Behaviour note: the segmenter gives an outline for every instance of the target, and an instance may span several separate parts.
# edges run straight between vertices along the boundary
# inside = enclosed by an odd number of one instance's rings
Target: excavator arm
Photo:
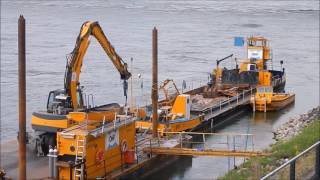
[[[125,81],[131,77],[131,73],[127,69],[127,65],[117,53],[103,32],[98,22],[86,21],[82,26],[78,37],[76,43],[74,50],[71,53],[67,61],[67,65],[65,74],[65,78],[64,87],[66,92],[69,97],[70,95],[71,105],[74,110],[83,107],[83,103],[81,98],[81,90],[79,86],[79,81],[83,59],[90,42],[90,35],[94,36],[100,44],[120,74],[120,78]]]

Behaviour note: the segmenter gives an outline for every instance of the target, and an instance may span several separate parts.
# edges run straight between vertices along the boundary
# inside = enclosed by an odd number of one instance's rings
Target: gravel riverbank
[[[274,139],[277,141],[281,140],[285,140],[289,139],[294,136],[300,133],[304,127],[308,126],[311,122],[317,119],[316,117],[319,117],[320,113],[320,106],[314,108],[306,113],[292,118],[291,117],[289,121],[282,125],[277,129],[273,132],[274,136]]]

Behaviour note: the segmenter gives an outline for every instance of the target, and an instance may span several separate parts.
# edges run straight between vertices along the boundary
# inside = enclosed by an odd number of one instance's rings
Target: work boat
[[[157,112],[158,116],[158,131],[162,136],[166,132],[178,132],[190,130],[196,127],[200,124],[203,119],[203,115],[195,115],[191,113],[191,94],[180,94],[180,93],[175,83],[171,79],[167,79],[159,86],[159,91],[164,93],[164,99],[158,102],[158,108]],[[152,130],[152,111],[146,112],[144,108],[137,110],[136,130],[147,132]],[[173,89],[174,93],[171,94],[169,93],[170,89]]]
[[[243,59],[234,58],[236,65],[235,69],[228,69],[225,67],[220,67],[219,64],[223,61],[230,59],[232,60],[233,54],[221,59],[217,60],[216,68],[212,71],[211,75],[211,79],[208,85],[212,85],[217,89],[225,89],[237,87],[243,89],[250,89],[250,87],[255,87],[261,85],[265,85],[265,83],[271,84],[275,92],[283,92],[285,86],[286,80],[285,70],[286,69],[282,68],[283,61],[280,61],[281,66],[281,70],[274,70],[273,65],[273,59],[272,50],[267,39],[262,37],[251,37],[246,39],[247,49],[247,57]],[[241,39],[243,42],[242,46],[245,40]]]
[[[173,106],[163,106],[158,109],[158,114],[159,120],[158,131],[162,136],[164,132],[177,132],[189,130],[198,126],[201,122],[203,118],[202,116],[194,116],[190,113],[191,105],[190,95],[186,94],[181,94],[176,97]],[[152,121],[151,116],[147,116],[143,119],[137,120],[136,123],[136,128],[139,130],[151,130],[152,128]]]
[[[279,110],[286,107],[295,101],[295,94],[291,93],[277,93],[273,92],[273,90],[272,86],[258,86],[257,89],[256,93],[251,99],[251,105],[254,111],[265,111],[263,112],[270,111]]]

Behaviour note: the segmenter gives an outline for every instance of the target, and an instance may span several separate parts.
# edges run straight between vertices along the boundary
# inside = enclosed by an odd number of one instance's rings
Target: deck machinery
[[[87,21],[81,27],[74,49],[67,58],[67,62],[64,80],[64,88],[52,91],[49,94],[47,104],[47,111],[42,111],[34,112],[31,119],[32,125],[36,135],[36,149],[39,155],[44,155],[48,153],[49,146],[56,146],[56,133],[79,123],[84,120],[84,116],[88,116],[92,120],[102,120],[104,116],[105,121],[110,121],[113,117],[117,110],[121,108],[118,104],[109,104],[93,107],[93,95],[85,95],[79,81],[85,53],[90,43],[90,37],[92,36],[96,38],[111,61],[114,66],[120,74],[120,78],[124,81],[124,94],[126,97],[127,85],[127,80],[131,77],[131,73],[127,69],[127,65],[117,53],[103,32],[98,22]],[[74,118],[75,114],[79,114],[79,118]]]
[[[235,69],[229,69],[217,67],[211,74],[211,81],[208,83],[211,87],[213,84],[215,89],[225,89],[235,87],[243,88],[254,87],[258,85],[272,85],[275,91],[283,91],[286,81],[284,68],[279,71],[273,69],[273,62],[272,51],[269,45],[269,41],[265,38],[261,37],[251,37],[247,39],[247,58],[243,60],[235,59],[237,64]],[[281,67],[284,61],[280,61]],[[240,62],[240,66],[238,66],[238,61]],[[229,58],[232,56],[228,56]]]

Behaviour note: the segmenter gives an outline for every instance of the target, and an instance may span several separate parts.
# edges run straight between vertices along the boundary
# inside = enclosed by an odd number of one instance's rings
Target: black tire
[[[48,137],[48,147],[51,146],[52,148],[56,148],[56,134],[50,134]]]
[[[46,155],[47,155],[49,151],[49,147],[53,148],[56,147],[56,135],[54,134],[49,133],[44,135],[40,138],[42,139],[41,146],[42,150],[45,156]]]

